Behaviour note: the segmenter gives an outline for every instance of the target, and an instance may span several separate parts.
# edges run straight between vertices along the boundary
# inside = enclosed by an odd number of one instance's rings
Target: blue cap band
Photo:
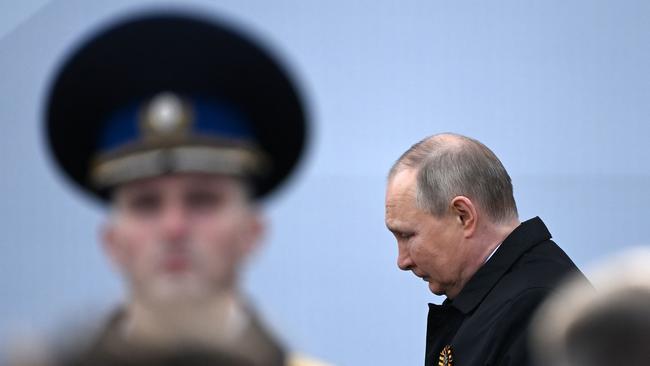
[[[254,143],[254,135],[247,120],[243,115],[226,103],[203,97],[190,97],[182,100],[184,106],[189,110],[188,123],[179,130],[168,135],[172,137],[179,133],[185,136],[211,137],[238,142],[249,142]],[[114,113],[103,127],[98,138],[98,155],[118,150],[123,146],[135,144],[146,139],[147,129],[143,127],[146,109],[157,97],[148,100],[130,104]]]

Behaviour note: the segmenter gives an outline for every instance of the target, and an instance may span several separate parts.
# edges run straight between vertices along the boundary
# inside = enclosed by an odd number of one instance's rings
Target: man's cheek
[[[141,238],[132,237],[123,242],[123,259],[133,270],[144,269],[147,265],[147,263],[152,261],[153,254],[150,247],[146,241]]]

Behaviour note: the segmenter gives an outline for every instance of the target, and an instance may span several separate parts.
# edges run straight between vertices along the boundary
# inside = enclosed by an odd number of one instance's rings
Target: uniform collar
[[[538,216],[522,223],[510,233],[498,249],[492,256],[474,275],[467,283],[456,298],[452,300],[447,299],[443,304],[453,306],[465,314],[474,310],[501,278],[525,252],[541,242],[550,239],[551,235],[544,223]]]

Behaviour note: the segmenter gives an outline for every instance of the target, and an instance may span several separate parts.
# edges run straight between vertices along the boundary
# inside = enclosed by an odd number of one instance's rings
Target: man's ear
[[[100,227],[99,232],[100,241],[102,248],[107,255],[110,259],[111,263],[117,268],[121,268],[124,263],[124,258],[125,256],[117,238],[117,232],[116,227],[113,221],[106,222]]]
[[[468,198],[464,196],[455,196],[451,202],[451,206],[452,214],[456,217],[458,221],[462,226],[466,237],[471,237],[474,233],[476,229],[477,225],[477,212],[476,207],[472,201]]]
[[[242,239],[244,242],[244,255],[247,257],[254,253],[261,245],[263,237],[266,231],[266,222],[260,210],[253,208],[249,214],[248,224],[244,233],[242,233]]]

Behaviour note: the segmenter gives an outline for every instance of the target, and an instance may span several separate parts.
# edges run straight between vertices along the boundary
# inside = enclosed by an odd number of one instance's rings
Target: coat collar
[[[498,249],[492,256],[474,275],[467,283],[456,298],[452,300],[448,299],[443,304],[450,305],[456,308],[464,314],[466,314],[474,310],[503,276],[523,254],[536,245],[551,238],[551,235],[544,223],[538,216],[522,223],[509,234]]]

